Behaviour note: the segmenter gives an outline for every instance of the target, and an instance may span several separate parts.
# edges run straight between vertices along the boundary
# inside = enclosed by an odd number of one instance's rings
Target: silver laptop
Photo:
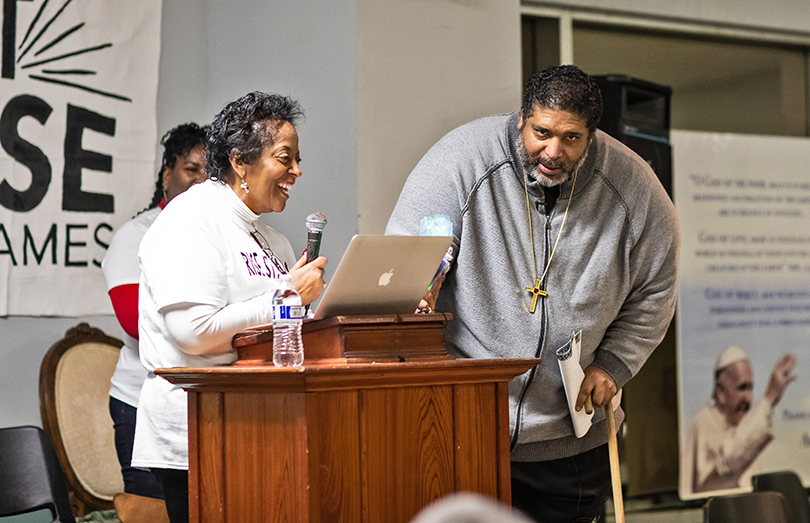
[[[451,236],[399,236],[355,235],[350,242],[332,278],[322,296],[314,314],[315,319],[344,315],[413,314],[434,276],[452,240]]]

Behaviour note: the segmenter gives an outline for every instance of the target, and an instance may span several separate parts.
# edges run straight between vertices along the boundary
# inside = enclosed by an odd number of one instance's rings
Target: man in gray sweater
[[[439,293],[435,308],[455,315],[447,327],[447,349],[457,357],[484,358],[540,357],[541,364],[510,382],[510,418],[512,445],[512,504],[541,522],[591,521],[599,513],[611,487],[604,414],[598,408],[592,428],[580,439],[574,433],[555,351],[567,344],[573,332],[582,330],[580,362],[586,372],[576,405],[579,410],[589,394],[595,406],[606,406],[642,365],[664,336],[675,308],[679,234],[675,208],[647,163],[627,147],[595,128],[602,113],[601,93],[591,78],[573,65],[549,68],[535,75],[526,87],[521,112],[482,118],[453,130],[432,147],[411,173],[388,224],[386,234],[418,234],[421,217],[447,214],[453,225],[455,259]],[[615,409],[617,423],[624,419],[620,407]]]

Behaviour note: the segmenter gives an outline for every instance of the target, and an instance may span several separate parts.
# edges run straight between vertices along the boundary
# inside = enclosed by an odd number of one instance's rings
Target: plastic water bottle
[[[275,366],[284,367],[297,367],[302,365],[304,358],[301,330],[304,313],[300,296],[291,286],[289,274],[281,277],[281,285],[275,292],[272,299],[273,309],[273,362]]]

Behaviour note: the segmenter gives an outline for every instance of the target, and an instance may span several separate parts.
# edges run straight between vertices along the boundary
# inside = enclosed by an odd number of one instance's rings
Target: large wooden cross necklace
[[[531,211],[529,200],[527,175],[524,167],[523,172],[524,190],[526,199],[528,223],[531,243],[532,269],[534,284],[525,288],[532,296],[529,312],[532,314],[535,312],[537,304],[539,298],[544,298],[548,295],[546,291],[542,289],[543,281],[548,271],[559,241],[567,216],[576,182],[576,179],[579,168],[575,169],[571,190],[561,226],[554,244],[550,257],[540,278],[537,278],[536,271],[535,250]]]

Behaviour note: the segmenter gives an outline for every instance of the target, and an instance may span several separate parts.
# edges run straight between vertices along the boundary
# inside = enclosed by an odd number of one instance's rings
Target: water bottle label
[[[275,305],[273,308],[273,316],[275,320],[286,319],[303,319],[304,315],[304,308],[300,305]]]

